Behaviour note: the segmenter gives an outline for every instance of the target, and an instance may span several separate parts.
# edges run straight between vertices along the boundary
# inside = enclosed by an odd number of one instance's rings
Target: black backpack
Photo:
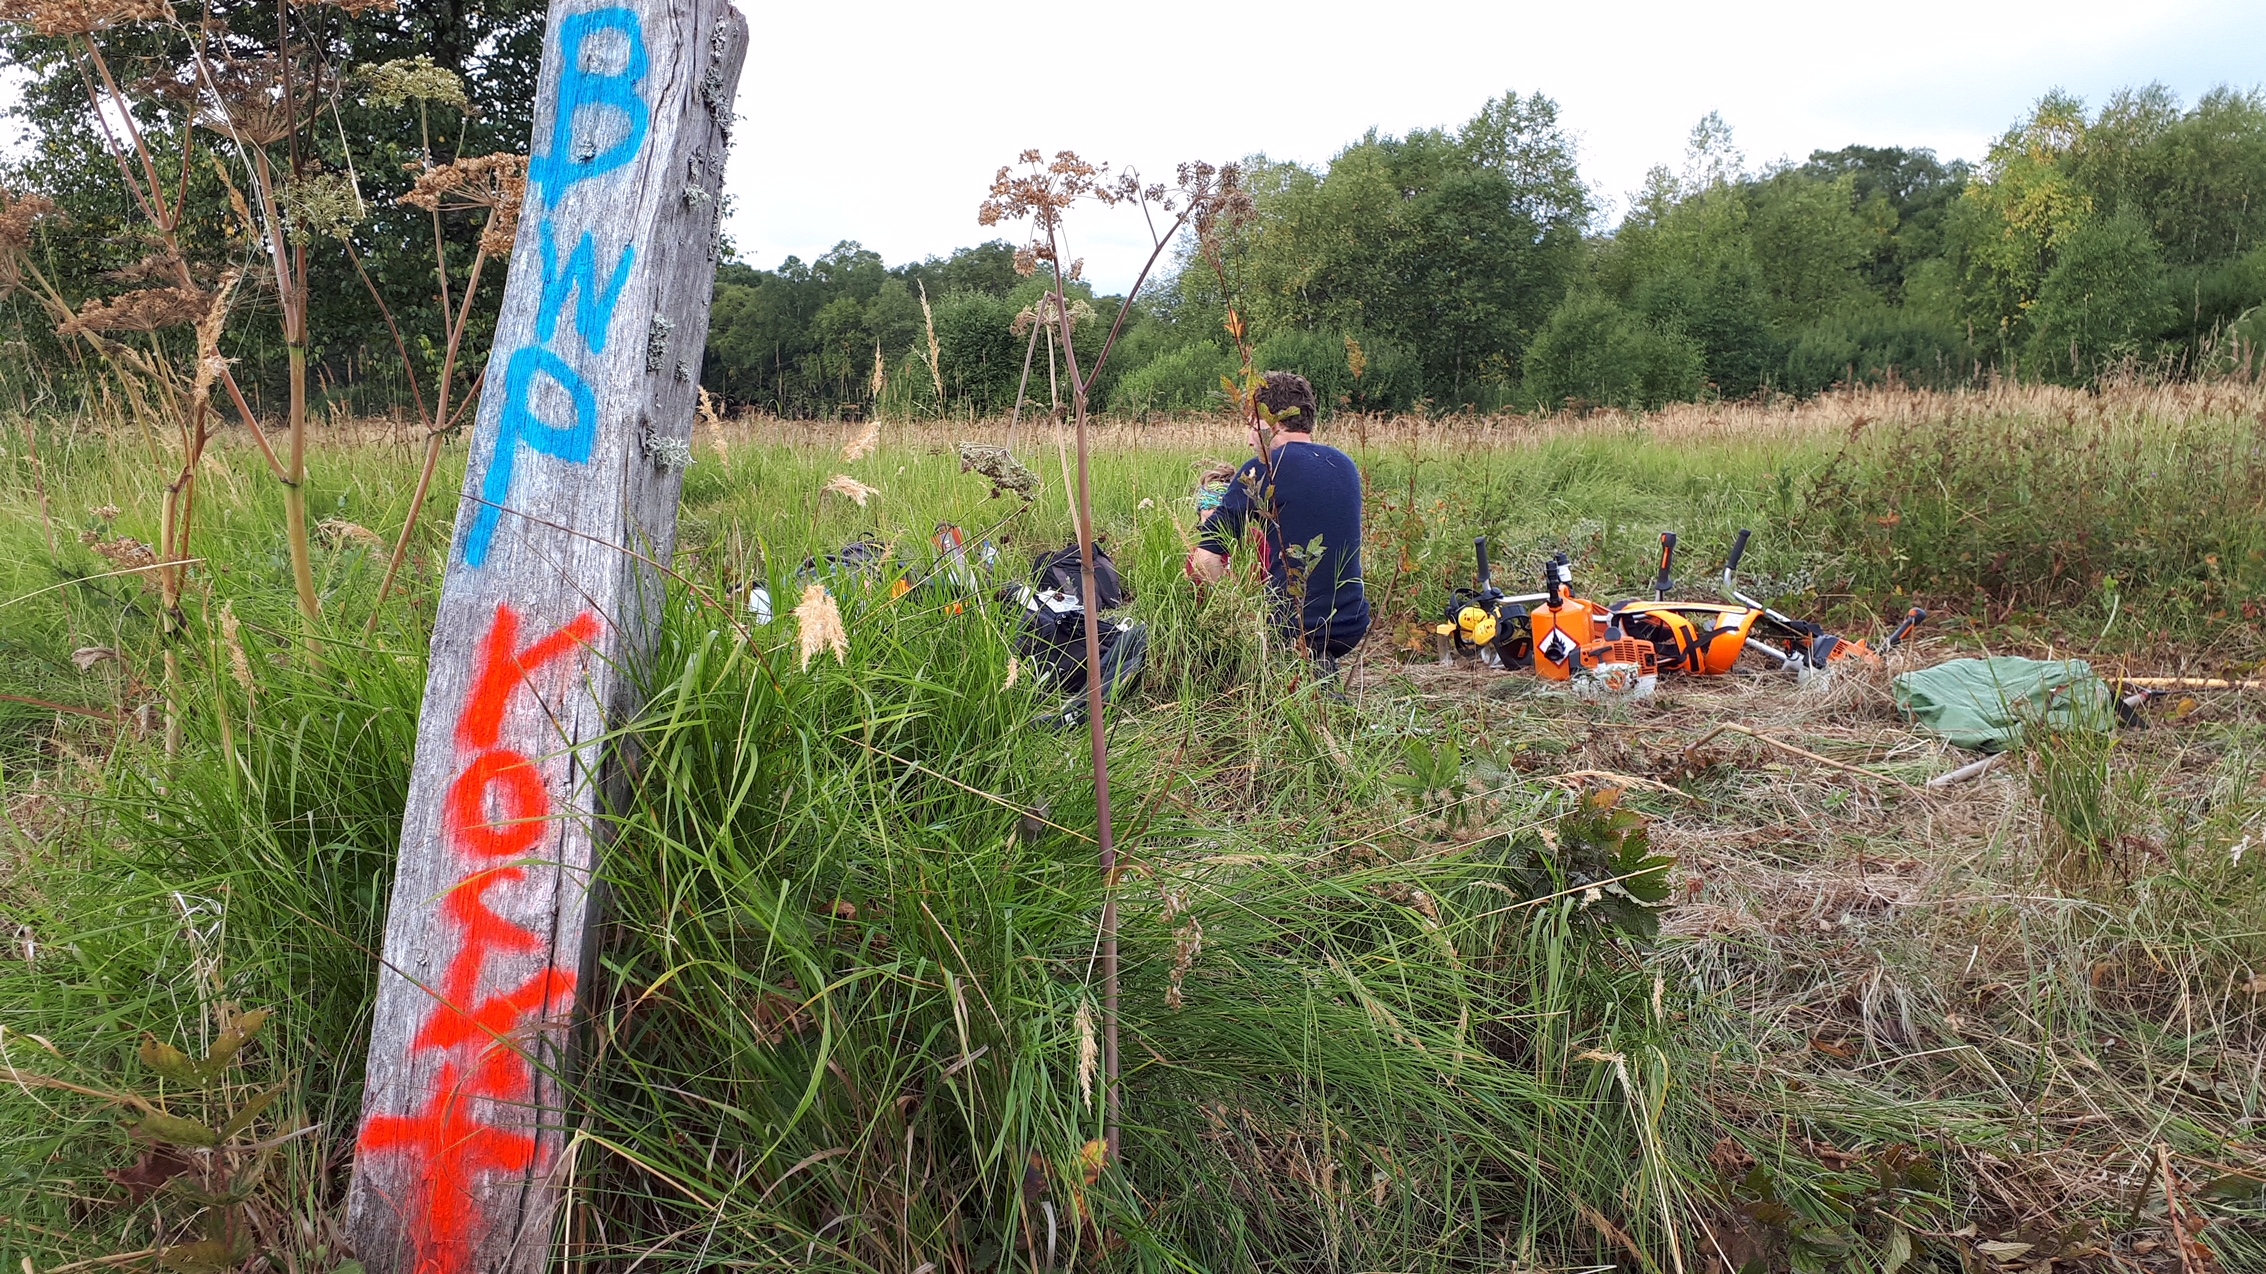
[[[1028,626],[1017,644],[1018,653],[1032,661],[1042,681],[1067,695],[1079,696],[1086,686],[1083,586],[1079,547],[1075,544],[1040,554],[1034,559],[1034,580],[1029,590],[1020,590]],[[1094,550],[1097,630],[1101,646],[1101,670],[1105,697],[1111,698],[1137,680],[1145,663],[1147,640],[1146,628],[1122,619],[1107,619],[1105,614],[1133,598],[1105,550],[1097,543]],[[1084,718],[1084,700],[1074,699],[1057,712],[1063,724],[1074,724]]]
[[[1034,585],[1040,592],[1055,591],[1082,602],[1083,578],[1079,545],[1073,543],[1061,549],[1038,554],[1034,560]],[[1134,599],[1134,594],[1126,586],[1103,545],[1098,542],[1094,545],[1094,569],[1097,613],[1106,613]]]

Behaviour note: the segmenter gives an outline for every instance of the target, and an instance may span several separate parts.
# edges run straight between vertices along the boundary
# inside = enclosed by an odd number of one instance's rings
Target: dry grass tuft
[[[838,605],[821,584],[807,585],[793,613],[798,625],[799,667],[806,672],[815,655],[831,651],[839,664],[847,664],[848,640]]]
[[[879,489],[868,485],[846,474],[836,474],[829,478],[822,488],[822,493],[849,499],[861,508],[866,506],[870,498],[879,493]]]

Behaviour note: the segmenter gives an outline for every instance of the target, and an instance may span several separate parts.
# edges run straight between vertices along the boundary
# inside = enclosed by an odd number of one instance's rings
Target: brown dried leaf
[[[188,1159],[169,1146],[153,1145],[147,1149],[133,1165],[123,1170],[107,1173],[108,1180],[127,1188],[130,1206],[137,1208],[174,1177],[189,1170],[191,1165]]]
[[[76,649],[72,652],[71,661],[82,672],[88,671],[98,664],[108,660],[118,660],[122,658],[116,650],[108,647],[89,646]]]
[[[351,542],[376,550],[384,550],[387,546],[385,541],[373,531],[347,520],[334,518],[324,520],[318,524],[317,531],[329,546],[335,548],[344,548]]]

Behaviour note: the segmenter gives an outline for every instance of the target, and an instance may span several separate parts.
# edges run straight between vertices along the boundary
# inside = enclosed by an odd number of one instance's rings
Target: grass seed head
[[[1099,1052],[1095,1020],[1089,1000],[1081,997],[1076,1016],[1076,1026],[1079,1038],[1078,1083],[1082,1104],[1087,1110],[1092,1108],[1094,1080],[1099,1068]]]
[[[848,640],[837,603],[821,584],[807,585],[794,613],[798,626],[800,668],[807,671],[813,658],[822,651],[831,651],[839,664],[846,664]]]
[[[233,612],[232,601],[223,601],[220,613],[221,632],[228,654],[232,675],[248,696],[254,693],[253,676],[247,654],[241,640],[241,624]]]
[[[879,489],[865,484],[846,474],[836,474],[829,478],[822,489],[822,494],[830,494],[849,499],[861,508],[866,506],[870,497],[879,493]]]

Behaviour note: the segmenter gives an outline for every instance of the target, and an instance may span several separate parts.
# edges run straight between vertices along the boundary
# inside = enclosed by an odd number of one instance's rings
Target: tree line
[[[1490,100],[1459,127],[1360,136],[1321,166],[1245,159],[1256,215],[1224,236],[1215,262],[1181,251],[1174,274],[1138,301],[1094,400],[1120,415],[1204,410],[1242,361],[1224,323],[1230,306],[1246,321],[1259,363],[1306,373],[1332,408],[1400,412],[1656,405],[1674,400],[1815,393],[1845,381],[1955,385],[1998,376],[2088,383],[2105,377],[2254,374],[2266,314],[2266,94],[2219,88],[2190,105],[2153,84],[2087,104],[2050,93],[1972,165],[1913,148],[1852,146],[1754,167],[1715,115],[1697,125],[1679,165],[1658,167],[1616,213],[1584,178],[1555,102],[1514,92]],[[202,289],[247,253],[235,189],[194,87],[165,81],[189,36],[255,100],[263,77],[330,75],[320,118],[287,121],[299,220],[308,286],[307,356],[325,406],[383,412],[449,367],[448,330],[479,347],[507,262],[492,258],[471,303],[435,280],[466,269],[492,209],[414,196],[417,182],[465,157],[523,149],[543,10],[526,0],[291,5],[296,71],[276,58],[273,0],[213,0],[187,25],[109,23],[75,37],[42,13],[72,6],[20,0],[0,16],[17,25],[0,58],[28,73],[27,157],[0,170],[0,338],[16,352],[0,362],[18,395],[72,392],[82,352],[23,291],[27,270],[75,306],[110,316],[112,335],[193,359],[195,306],[146,304],[151,245],[119,174],[118,142],[88,102],[88,46],[144,76],[126,87],[157,183],[181,198],[178,243]],[[852,241],[811,260],[720,265],[703,384],[727,404],[801,418],[871,413],[988,414],[1013,407],[1044,282],[1018,272],[1014,247],[997,241],[894,267]],[[258,407],[279,395],[287,352],[270,327],[239,322],[220,346]],[[1107,330],[1123,302],[1077,283],[1073,320]],[[239,268],[238,312],[274,304],[273,282]],[[1046,401],[1046,337],[1029,372],[1035,401]],[[352,210],[320,212],[320,197],[351,189]],[[388,68],[410,91],[372,91]]]
[[[1202,410],[1239,362],[1222,320],[1232,303],[1251,325],[1260,365],[1301,370],[1337,408],[1390,411],[1657,405],[1678,400],[1814,394],[1841,383],[1965,384],[1996,376],[2085,383],[2112,376],[2256,375],[2266,331],[2266,94],[2219,88],[2188,106],[2159,84],[2118,93],[2093,111],[2067,94],[2048,94],[1974,165],[1915,148],[1852,146],[1753,168],[1714,114],[1696,125],[1680,167],[1656,166],[1616,220],[1606,221],[1550,99],[1513,93],[1490,101],[1460,128],[1361,137],[1320,168],[1253,158],[1245,165],[1258,216],[1231,236],[1216,271],[1182,253],[1179,274],[1138,304],[1100,399],[1117,414]],[[996,242],[894,269],[851,242],[815,262],[766,271],[735,263],[719,274],[708,382],[737,401],[790,416],[883,408],[984,414],[1011,403],[1025,347],[1014,326],[1042,285],[1013,275],[1010,246]],[[1090,297],[1104,326],[1117,316],[1114,298]],[[936,349],[912,292],[926,287]]]

